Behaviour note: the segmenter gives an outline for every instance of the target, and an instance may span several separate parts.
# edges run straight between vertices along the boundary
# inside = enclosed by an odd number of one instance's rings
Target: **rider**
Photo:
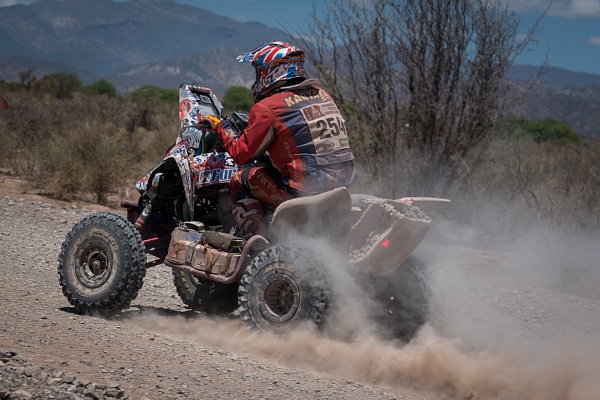
[[[247,128],[241,134],[236,132],[229,122],[212,115],[206,117],[207,124],[216,130],[226,150],[238,165],[246,164],[266,155],[269,161],[238,170],[231,179],[229,189],[233,204],[233,216],[242,236],[246,238],[255,234],[266,235],[265,209],[272,210],[284,201],[303,195],[317,194],[338,187],[349,185],[354,177],[353,155],[350,149],[344,120],[330,95],[320,87],[318,80],[305,78],[303,51],[285,42],[272,41],[236,58],[240,62],[251,62],[255,69],[256,79],[252,87],[255,103],[250,112]]]

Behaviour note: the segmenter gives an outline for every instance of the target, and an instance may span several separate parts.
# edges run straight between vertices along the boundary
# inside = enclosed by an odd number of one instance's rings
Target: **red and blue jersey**
[[[300,85],[289,87],[266,98],[255,104],[250,112],[248,126],[238,138],[228,121],[224,121],[216,127],[226,149],[237,164],[245,164],[264,154],[268,154],[272,162],[292,188],[309,193],[318,193],[337,187],[350,185],[354,172],[353,155],[350,149],[344,119],[329,94],[322,88],[307,80]]]

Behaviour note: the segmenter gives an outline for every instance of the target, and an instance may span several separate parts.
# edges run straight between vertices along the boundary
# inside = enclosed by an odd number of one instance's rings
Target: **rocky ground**
[[[530,259],[513,260],[490,251],[461,246],[462,240],[430,245],[424,257],[431,265],[433,317],[415,340],[408,345],[380,341],[367,329],[352,340],[341,340],[322,332],[302,331],[283,338],[248,331],[233,318],[208,316],[185,309],[173,288],[170,269],[163,267],[149,269],[142,289],[130,308],[114,319],[77,315],[64,297],[58,284],[57,259],[62,240],[75,222],[99,206],[68,204],[16,193],[4,193],[0,203],[0,399],[316,399],[595,399],[600,391],[600,341],[596,338],[600,327],[600,298],[595,291],[597,275],[583,275],[588,285],[558,285],[561,272],[547,267],[544,280],[531,269],[522,272],[519,263],[538,265]],[[360,316],[347,314],[345,324],[361,326]],[[598,255],[593,246],[582,250],[575,261],[587,265],[581,253],[590,250],[590,257]]]

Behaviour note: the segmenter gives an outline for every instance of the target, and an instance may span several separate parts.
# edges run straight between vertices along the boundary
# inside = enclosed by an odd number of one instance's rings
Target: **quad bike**
[[[181,129],[177,140],[157,166],[135,185],[141,195],[137,203],[124,201],[120,204],[127,209],[127,218],[108,212],[92,213],[75,224],[62,244],[58,269],[60,285],[69,302],[81,313],[114,314],[128,308],[142,286],[146,268],[163,264],[172,269],[174,285],[182,301],[193,310],[237,314],[246,325],[273,332],[284,332],[301,323],[322,325],[335,295],[332,289],[335,279],[324,255],[312,246],[311,238],[319,237],[319,243],[327,243],[336,254],[341,254],[346,268],[374,305],[372,320],[388,326],[394,337],[409,340],[424,322],[427,314],[427,294],[422,268],[410,256],[427,232],[432,220],[414,205],[446,204],[449,200],[433,198],[408,198],[389,200],[367,195],[351,194],[344,186],[321,194],[292,199],[281,204],[272,214],[267,237],[257,235],[245,240],[237,236],[231,212],[232,205],[227,187],[232,174],[239,168],[200,122],[205,115],[212,114],[229,119],[240,132],[247,122],[247,115],[236,113],[226,117],[220,102],[210,89],[193,85],[181,85],[180,90],[180,113]]]

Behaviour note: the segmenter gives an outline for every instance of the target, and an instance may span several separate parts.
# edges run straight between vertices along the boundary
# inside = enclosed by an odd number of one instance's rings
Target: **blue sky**
[[[528,29],[550,4],[549,10],[542,20],[539,31],[536,36],[537,42],[531,46],[516,61],[521,64],[541,65],[547,57],[548,65],[574,71],[600,75],[600,0],[553,0],[551,5],[549,0],[508,0],[511,8],[520,14],[522,20],[521,33],[526,33]],[[178,2],[209,10],[219,15],[227,16],[241,22],[256,21],[272,27],[280,28],[284,27],[294,33],[301,32],[308,22],[308,17],[314,4],[322,8],[326,2],[322,0],[175,0]],[[0,7],[18,4],[30,4],[40,0],[0,0]]]

